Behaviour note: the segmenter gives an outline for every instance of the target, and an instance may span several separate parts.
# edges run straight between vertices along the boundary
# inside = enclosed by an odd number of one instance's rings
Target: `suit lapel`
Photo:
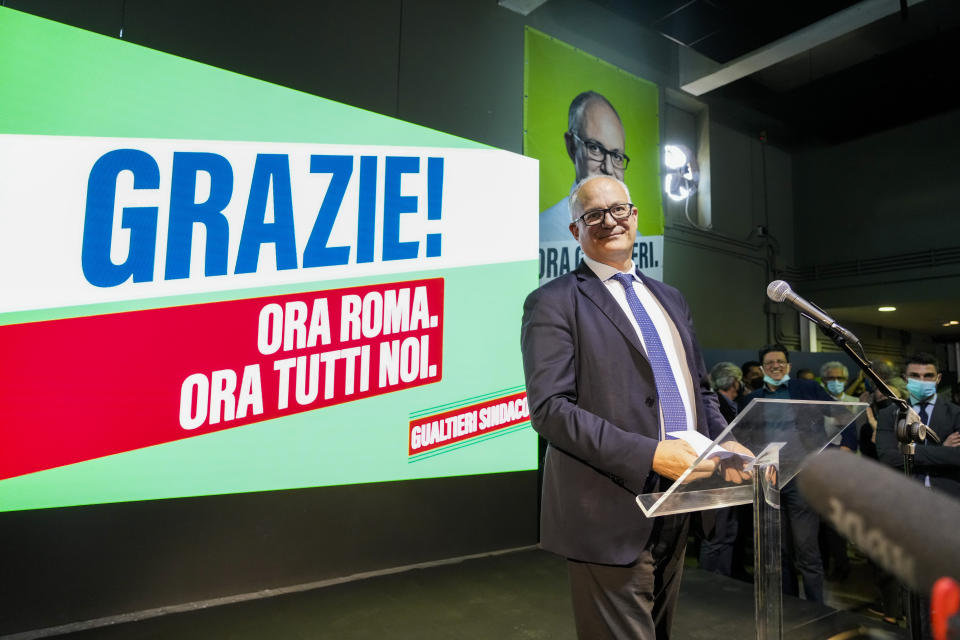
[[[580,291],[595,305],[642,356],[646,359],[646,354],[632,325],[627,318],[623,310],[612,296],[603,283],[584,262],[581,262],[576,271]]]
[[[948,428],[951,423],[947,415],[947,411],[946,402],[938,396],[937,401],[934,405],[930,417],[928,426],[934,430],[942,441],[949,433]]]

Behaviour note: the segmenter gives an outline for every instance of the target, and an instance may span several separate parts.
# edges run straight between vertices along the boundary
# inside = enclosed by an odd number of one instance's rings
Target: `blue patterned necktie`
[[[627,301],[641,332],[649,361],[653,370],[657,390],[659,398],[665,431],[667,433],[687,430],[685,412],[679,389],[660,337],[652,321],[640,301],[633,287],[633,279],[629,274],[619,273],[613,276],[624,288]]]

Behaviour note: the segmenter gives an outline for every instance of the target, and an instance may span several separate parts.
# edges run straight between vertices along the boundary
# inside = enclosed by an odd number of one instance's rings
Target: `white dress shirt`
[[[682,359],[676,348],[670,324],[661,305],[653,296],[636,274],[635,264],[631,261],[629,270],[622,272],[632,277],[633,286],[642,306],[649,316],[660,338],[674,377],[683,405],[687,429],[695,429],[695,425],[692,407],[693,403],[687,386],[684,382],[687,378],[681,368]],[[621,272],[613,267],[596,261],[585,255],[583,259],[586,264],[600,279],[621,308],[646,351],[646,346],[642,332],[629,305],[624,288],[613,276]]]

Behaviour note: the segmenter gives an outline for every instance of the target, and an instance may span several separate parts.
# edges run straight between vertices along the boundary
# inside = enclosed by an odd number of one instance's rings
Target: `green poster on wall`
[[[536,30],[527,27],[525,38],[524,154],[540,160],[540,284],[576,268],[579,261],[579,247],[568,230],[570,219],[567,198],[575,181],[596,173],[609,173],[623,180],[630,190],[630,197],[638,209],[638,235],[633,259],[645,274],[661,281],[663,269],[663,216],[660,190],[659,131],[659,92],[656,85]],[[592,148],[599,160],[587,153],[587,146]]]

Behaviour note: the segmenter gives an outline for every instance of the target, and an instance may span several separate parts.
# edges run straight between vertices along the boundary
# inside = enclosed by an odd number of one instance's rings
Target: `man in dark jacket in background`
[[[960,499],[960,407],[944,396],[937,395],[937,386],[941,379],[937,358],[930,353],[917,353],[906,360],[905,375],[910,404],[920,417],[921,421],[937,433],[940,445],[928,437],[924,445],[917,447],[914,459],[914,473],[927,486]],[[894,467],[903,468],[903,458],[898,448],[894,428],[898,408],[894,405],[881,410],[878,419],[876,443],[880,460]]]
[[[949,400],[947,395],[941,396],[937,393],[937,387],[941,381],[938,359],[930,353],[919,352],[906,359],[905,368],[906,387],[909,397],[907,401],[918,414],[922,422],[932,429],[940,440],[939,444],[928,436],[924,444],[916,447],[913,470],[915,478],[926,486],[960,499],[960,407]],[[889,465],[903,469],[904,463],[894,430],[898,408],[895,404],[881,410],[877,418],[876,444],[879,459]],[[885,620],[896,621],[898,611],[891,593],[892,580],[882,573],[880,587],[883,592]],[[930,637],[929,601],[921,596],[921,622],[924,637]]]
[[[739,531],[736,510],[740,507],[724,507],[714,511],[715,518],[714,529],[711,535],[705,537],[701,544],[699,558],[702,569],[723,575],[734,576],[734,559]],[[741,369],[731,362],[720,362],[712,367],[709,374],[710,383],[717,396],[720,413],[729,425],[738,413],[737,399],[741,394],[743,383],[743,375]],[[738,565],[739,573],[744,573]]]
[[[784,551],[782,585],[783,592],[789,595],[799,596],[799,589],[793,567],[793,561],[802,579],[805,599],[824,603],[823,583],[824,573],[818,541],[819,517],[800,495],[794,483],[789,483],[781,489],[781,504],[784,516],[783,525],[782,547]],[[829,402],[835,401],[821,385],[811,380],[789,378],[790,367],[788,351],[782,344],[772,344],[759,349],[759,357],[764,375],[762,387],[744,398],[744,406],[755,398],[791,400],[811,400]],[[850,428],[842,432],[842,447],[852,450],[856,449],[857,436]]]

